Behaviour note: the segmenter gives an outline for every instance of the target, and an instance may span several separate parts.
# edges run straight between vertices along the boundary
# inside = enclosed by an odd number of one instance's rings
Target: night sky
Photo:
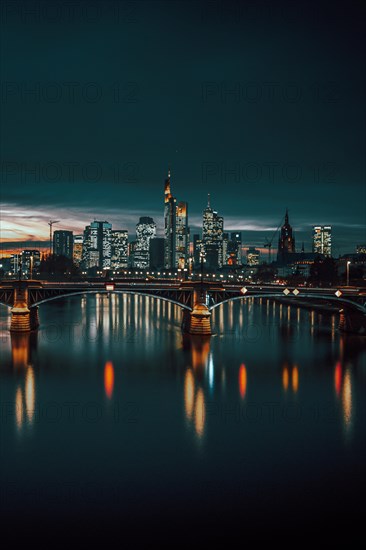
[[[111,221],[115,229],[126,228],[133,232],[139,216],[152,215],[162,232],[164,179],[169,166],[172,173],[172,191],[178,200],[189,201],[190,226],[199,227],[209,191],[212,205],[225,218],[225,230],[243,229],[243,244],[260,246],[272,235],[288,206],[298,248],[304,240],[306,249],[310,250],[312,224],[333,224],[333,255],[355,251],[355,245],[366,241],[365,146],[365,118],[364,7],[361,2],[322,4],[302,2],[158,1],[124,2],[15,0],[1,3],[1,116],[2,240],[4,248],[15,241],[47,240],[49,219],[61,220],[57,227],[80,232],[93,218]]]

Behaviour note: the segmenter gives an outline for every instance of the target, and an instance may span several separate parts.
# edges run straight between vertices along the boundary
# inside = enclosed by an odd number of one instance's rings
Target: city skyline
[[[46,213],[39,210],[32,213],[23,212],[19,218],[26,221],[18,222],[18,228],[13,228],[11,224],[7,225],[7,219],[14,216],[13,212],[3,205],[1,215],[2,219],[1,228],[1,252],[18,248],[33,248],[38,243],[38,247],[45,248],[49,247],[49,232],[48,221],[52,218],[61,219],[53,230],[73,231],[74,234],[82,234],[88,222],[88,213],[75,210],[75,214],[70,216],[70,210],[51,209]],[[332,245],[334,254],[339,255],[354,252],[357,246],[365,242],[364,225],[360,224],[350,224],[345,226],[335,221],[331,222],[317,219],[305,220],[300,213],[299,220],[292,210],[288,209],[291,216],[293,229],[296,234],[298,249],[300,249],[303,242],[306,250],[311,251],[313,247],[313,226],[332,226]],[[284,206],[277,219],[273,216],[267,220],[263,218],[240,220],[223,211],[219,206],[220,202],[214,196],[214,201],[225,221],[225,231],[231,232],[236,231],[242,232],[244,248],[256,247],[265,252],[265,243],[277,228],[283,216]],[[145,216],[153,218],[156,224],[156,236],[164,237],[164,214],[161,208],[157,210],[131,210],[123,212],[118,209],[108,209],[93,216],[89,216],[89,220],[106,219],[116,229],[127,230],[130,236],[134,234],[138,219]],[[205,206],[203,205],[201,212],[192,212],[190,207],[189,222],[191,238],[194,233],[202,232],[202,216]],[[30,228],[39,229],[38,235],[26,232],[26,225],[34,216],[34,223]],[[10,237],[24,231],[24,237],[16,239]],[[275,243],[272,250],[277,252],[277,247]],[[184,196],[185,202],[190,203]],[[345,234],[351,235],[346,239]]]
[[[186,5],[174,2],[166,13],[164,1],[133,9],[132,20],[118,19],[111,9],[100,15],[102,24],[95,27],[92,21],[84,20],[82,41],[78,17],[68,19],[69,40],[65,45],[63,28],[65,19],[34,20],[27,26],[15,12],[7,14],[3,31],[6,60],[2,67],[3,133],[1,174],[2,182],[2,241],[47,240],[47,220],[63,219],[63,230],[82,230],[80,220],[105,219],[118,226],[121,220],[130,232],[140,216],[151,216],[156,220],[158,234],[162,235],[160,185],[169,164],[174,176],[175,195],[189,203],[191,227],[198,227],[208,192],[226,220],[227,230],[248,231],[248,244],[258,246],[277,226],[287,206],[299,241],[311,248],[311,227],[316,224],[333,226],[333,244],[343,253],[366,241],[364,99],[363,47],[362,6],[346,10],[334,5],[330,11],[321,6],[273,5],[250,6],[249,13],[236,2],[228,1],[225,11],[220,0]],[[311,41],[301,39],[311,21]],[[150,51],[140,36],[147,36],[155,45]],[[164,33],[156,32],[163,27],[169,30],[169,48]],[[28,0],[29,12],[37,8],[37,2]],[[47,42],[47,52],[38,47],[44,38]],[[27,65],[19,51],[27,51]],[[116,53],[134,51],[133,57]],[[202,43],[213,46],[200,51]]]

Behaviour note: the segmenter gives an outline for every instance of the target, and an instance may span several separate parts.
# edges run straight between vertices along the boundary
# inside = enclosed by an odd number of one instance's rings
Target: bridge
[[[366,335],[366,289],[354,288],[329,288],[287,287],[278,284],[266,285],[213,282],[169,280],[157,280],[149,281],[126,282],[110,281],[52,282],[27,280],[17,281],[4,281],[0,283],[0,303],[11,307],[11,332],[25,332],[37,329],[39,325],[38,307],[49,301],[76,295],[121,293],[144,295],[171,302],[181,307],[183,311],[182,331],[190,334],[207,335],[211,334],[211,311],[225,302],[250,298],[292,299],[293,303],[296,307],[296,300],[322,304],[335,303],[340,313],[340,330]]]

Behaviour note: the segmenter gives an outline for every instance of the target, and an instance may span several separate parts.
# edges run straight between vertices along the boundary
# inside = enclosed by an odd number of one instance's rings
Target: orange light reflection
[[[246,393],[247,383],[247,373],[246,368],[244,364],[241,364],[239,370],[239,390],[241,398],[244,399]]]
[[[107,361],[105,365],[104,370],[104,386],[106,395],[110,400],[111,398],[113,393],[114,383],[114,369],[113,364],[111,361]]]

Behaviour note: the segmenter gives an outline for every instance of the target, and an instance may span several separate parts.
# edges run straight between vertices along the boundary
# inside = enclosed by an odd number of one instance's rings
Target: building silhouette
[[[288,208],[286,209],[285,220],[283,226],[281,227],[278,245],[277,260],[279,264],[285,264],[291,261],[291,255],[295,253],[295,240],[292,228],[289,222]]]
[[[73,257],[73,232],[64,230],[56,230],[53,234],[53,253],[57,256],[64,256],[70,259],[74,258]]]

